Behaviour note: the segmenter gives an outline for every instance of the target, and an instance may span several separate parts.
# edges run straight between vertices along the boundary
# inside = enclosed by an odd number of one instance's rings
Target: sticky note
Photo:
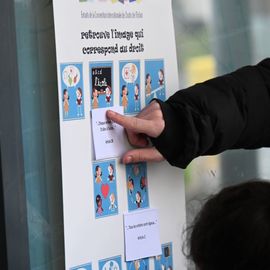
[[[126,261],[131,261],[143,258],[160,255],[162,252],[161,247],[159,226],[158,213],[156,209],[149,209],[145,210],[140,210],[129,213],[124,214],[124,225],[125,247],[125,253]]]
[[[124,130],[124,128],[108,119],[107,120],[106,114],[107,108],[102,108],[98,109],[92,110],[92,129],[94,148],[96,161],[97,160],[109,158],[120,157],[128,149],[128,145]],[[123,107],[119,106],[111,107],[109,109],[119,113],[123,115]]]

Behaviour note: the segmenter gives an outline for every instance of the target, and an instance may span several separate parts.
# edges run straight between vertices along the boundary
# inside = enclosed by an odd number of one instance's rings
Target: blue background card
[[[162,255],[160,256],[155,257],[154,263],[155,265],[155,270],[162,270],[164,269],[173,270],[173,257],[172,244],[171,242],[162,245]]]
[[[143,259],[141,259],[133,261],[127,262],[127,270],[135,270],[139,269],[140,270],[149,270],[149,259],[147,258]]]
[[[91,263],[87,263],[87,264],[82,265],[70,268],[70,270],[92,270],[92,264]]]
[[[90,62],[89,68],[90,84],[91,109],[102,108],[110,107],[113,106],[114,101],[113,96],[114,92],[113,81],[113,62]]]
[[[140,79],[140,62],[139,60],[135,61],[131,61],[120,61],[119,66],[119,80],[120,84],[119,99],[119,104],[124,107],[124,113],[127,114],[137,113],[141,110]]]
[[[148,105],[150,101],[154,98],[157,98],[165,102],[166,96],[165,74],[164,67],[164,60],[162,59],[153,60],[155,59],[152,60],[145,60],[145,79],[144,77],[145,83],[145,104]]]
[[[126,165],[126,172],[127,188],[128,206],[128,210],[130,211],[149,207],[148,185],[147,178],[147,166],[145,162],[141,163],[131,164]]]
[[[99,270],[122,270],[121,255],[106,259],[104,259],[99,261]]]
[[[116,169],[115,160],[109,160],[105,161],[96,162],[92,164],[93,175],[94,191],[94,207],[95,217],[98,218],[113,215],[118,215],[118,201],[117,197],[116,178]]]
[[[80,119],[84,118],[84,97],[83,80],[82,63],[73,63],[67,64],[60,64],[61,83],[62,103],[63,120],[73,120]]]

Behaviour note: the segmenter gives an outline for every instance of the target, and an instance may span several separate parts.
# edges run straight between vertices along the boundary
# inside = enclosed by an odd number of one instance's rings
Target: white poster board
[[[97,269],[102,270],[132,269],[136,270],[185,269],[185,259],[182,253],[182,233],[185,223],[185,205],[184,184],[182,171],[172,167],[166,162],[151,164],[142,163],[125,166],[120,161],[120,157],[101,160],[95,160],[92,137],[91,110],[122,105],[126,115],[135,115],[154,97],[164,100],[178,89],[178,78],[171,1],[155,0],[53,0],[54,12],[57,59],[62,168],[65,247],[65,255],[66,269],[81,270]],[[163,254],[155,258],[147,258],[132,262],[125,262],[125,253],[123,213],[155,208],[159,216],[159,228]]]

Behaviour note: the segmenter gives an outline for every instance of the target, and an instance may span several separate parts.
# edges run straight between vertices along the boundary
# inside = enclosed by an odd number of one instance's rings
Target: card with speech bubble
[[[94,188],[94,206],[95,218],[99,218],[118,214],[118,201],[117,197],[116,176],[116,167],[115,160],[105,160],[107,161],[94,162],[92,165],[92,169]]]
[[[140,62],[139,60],[135,61],[131,61],[120,61],[119,66],[119,75],[120,89],[119,96],[120,94],[119,100],[119,104],[124,107],[124,113],[127,114],[131,114],[138,113],[141,109],[141,101],[140,78]]]
[[[82,63],[64,63],[60,64],[61,84],[61,91],[62,95],[61,98],[62,104],[63,120],[73,120],[82,119],[85,117],[84,110],[84,93],[83,80]]]

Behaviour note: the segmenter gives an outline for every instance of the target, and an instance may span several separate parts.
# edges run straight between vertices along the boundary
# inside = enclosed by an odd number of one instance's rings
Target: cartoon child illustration
[[[82,112],[82,108],[81,110],[83,100],[82,99],[82,90],[79,86],[76,91],[76,95],[77,97],[76,101],[77,107],[77,116],[81,116],[83,115]]]
[[[141,269],[140,266],[140,260],[135,260],[134,262],[134,266],[135,270],[140,270]]]
[[[164,84],[164,73],[163,69],[159,69],[158,74],[159,79],[158,82],[160,86],[163,86]]]
[[[140,88],[138,83],[136,83],[134,87],[134,95],[135,107],[135,111],[136,111],[138,110],[139,112],[139,92]]]
[[[117,262],[115,261],[110,261],[109,268],[108,270],[120,270],[120,268]],[[108,268],[104,269],[106,270]]]
[[[140,187],[142,190],[146,189],[147,185],[147,179],[143,176],[141,176],[140,181]]]
[[[127,182],[128,190],[128,191],[131,196],[134,190],[134,181],[129,175],[128,177],[128,184]]]
[[[63,94],[63,103],[64,113],[64,117],[68,117],[69,109],[69,94],[67,89],[64,89]]]
[[[146,96],[150,96],[151,94],[152,88],[151,83],[152,83],[150,74],[148,73],[147,72],[146,79],[146,83],[145,81],[146,86],[145,91],[146,89]]]
[[[128,99],[127,94],[128,96],[128,90],[126,85],[123,85],[122,88],[122,92],[121,97],[122,95],[122,100],[121,104],[124,108],[125,113],[127,111],[128,103]]]
[[[136,194],[136,203],[138,208],[142,207],[141,206],[142,201],[143,202],[142,200],[140,191],[137,191]]]
[[[165,267],[161,262],[161,255],[159,255],[155,257],[156,261],[156,265],[155,269],[160,270],[166,270]]]
[[[107,106],[110,106],[111,104],[111,99],[112,91],[110,86],[107,86],[105,90],[105,98]]]
[[[115,203],[116,197],[115,199],[115,194],[113,193],[111,193],[109,197],[110,201],[110,203],[109,210],[114,211],[117,207],[117,205]]]
[[[93,88],[92,95],[92,109],[95,109],[99,107],[99,103],[98,96],[99,98],[98,90],[95,88]]]
[[[158,74],[159,79],[158,82],[160,87],[164,86],[164,71],[163,69],[159,69]],[[160,92],[160,94],[164,96],[165,94],[164,89],[161,89]]]
[[[101,178],[102,174],[102,171],[100,166],[98,164],[95,169],[95,182],[97,183],[101,183],[102,181],[102,176]]]
[[[109,164],[108,169],[108,173],[109,173],[108,177],[108,181],[112,182],[114,179],[114,168],[113,164]]]
[[[102,199],[100,195],[98,194],[96,197],[96,204],[97,206],[96,213],[101,215],[103,212],[104,211],[102,207]]]

